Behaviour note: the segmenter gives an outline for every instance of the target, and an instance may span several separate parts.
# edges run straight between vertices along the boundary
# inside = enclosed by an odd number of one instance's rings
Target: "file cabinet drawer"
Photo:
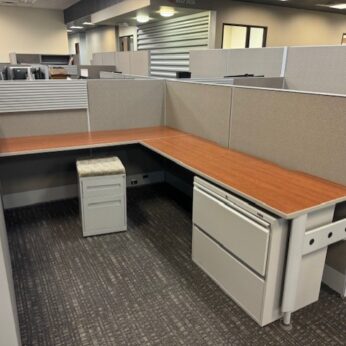
[[[265,285],[264,281],[245,266],[238,261],[230,254],[210,238],[194,226],[193,230],[192,253],[192,258],[195,263],[219,285],[231,298],[260,324]]]
[[[249,266],[261,275],[265,275],[268,248],[269,243],[270,226],[264,223],[260,224],[242,213],[207,193],[195,187],[194,191],[193,210],[193,223],[195,224],[238,258]]]
[[[125,175],[117,175],[112,176],[105,176],[91,177],[81,178],[81,183],[83,198],[101,197],[116,196],[121,196],[125,194],[126,182]]]
[[[125,199],[122,195],[121,197],[113,197],[105,198],[103,197],[87,198],[83,200],[83,220],[84,224],[83,231],[83,235],[86,236],[112,232],[122,231],[126,230],[126,212]]]

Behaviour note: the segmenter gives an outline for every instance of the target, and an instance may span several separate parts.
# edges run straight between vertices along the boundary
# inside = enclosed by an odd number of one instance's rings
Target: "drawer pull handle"
[[[93,208],[104,207],[108,207],[117,206],[115,207],[121,206],[121,202],[120,200],[118,201],[114,201],[98,202],[88,203],[88,207]]]
[[[109,188],[120,188],[121,185],[119,184],[103,184],[105,185],[91,186],[87,186],[87,189],[90,190],[106,189]]]

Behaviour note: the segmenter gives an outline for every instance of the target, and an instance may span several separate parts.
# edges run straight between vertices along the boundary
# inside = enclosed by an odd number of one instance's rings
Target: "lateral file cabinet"
[[[116,232],[126,231],[127,227],[126,196],[126,176],[125,169],[120,160],[116,156],[109,158],[88,160],[82,160],[77,162],[77,167],[79,182],[80,208],[82,221],[83,235],[84,237]]]
[[[192,260],[205,272],[241,307],[261,326],[268,324],[282,317],[281,302],[287,246],[287,240],[288,222],[276,216],[272,215],[233,195],[197,177],[194,182],[193,219]],[[303,258],[300,276],[296,308],[300,308],[318,300],[325,253],[318,252]],[[312,215],[309,223],[311,227],[328,222],[331,215]]]

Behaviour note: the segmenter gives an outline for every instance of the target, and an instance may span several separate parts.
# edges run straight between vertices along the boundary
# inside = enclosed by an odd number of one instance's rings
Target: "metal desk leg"
[[[284,312],[283,321],[283,325],[286,327],[290,327],[291,323],[291,315],[294,309],[295,305],[300,268],[302,259],[304,239],[306,228],[307,216],[306,214],[296,218],[292,222],[290,231],[288,251],[287,257],[285,277],[283,294],[282,309],[283,314]]]

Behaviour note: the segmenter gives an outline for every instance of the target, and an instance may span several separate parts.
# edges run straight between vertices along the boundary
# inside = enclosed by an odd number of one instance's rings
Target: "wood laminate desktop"
[[[346,200],[346,187],[303,173],[282,168],[272,163],[241,153],[225,148],[211,142],[186,133],[165,127],[150,128],[56,135],[0,139],[0,157],[1,157],[59,151],[138,143],[166,157],[180,165],[207,179],[286,219],[291,219],[303,214],[326,207]]]

